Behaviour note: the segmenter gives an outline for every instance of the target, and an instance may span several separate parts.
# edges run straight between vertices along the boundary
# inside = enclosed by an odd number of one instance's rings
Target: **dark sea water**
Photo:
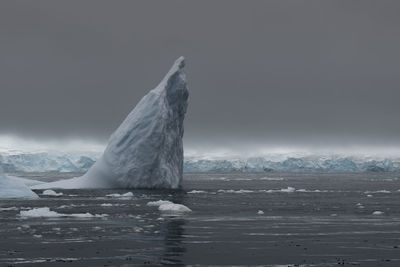
[[[161,265],[184,266],[250,266],[400,266],[400,174],[387,173],[377,174],[275,174],[186,174],[182,190],[169,191],[153,190],[54,190],[64,194],[58,197],[42,196],[39,189],[40,200],[0,200],[0,266],[154,266]],[[62,217],[50,218],[24,218],[19,215],[21,211],[47,206],[53,211],[64,214],[82,213],[103,214],[108,216],[89,218]],[[193,212],[183,214],[163,213],[155,207],[145,205],[150,201],[167,200],[188,206]],[[44,180],[65,178],[71,175],[40,174],[30,176]],[[106,195],[133,192],[133,197],[111,197]],[[381,215],[372,215],[376,211],[381,211]]]

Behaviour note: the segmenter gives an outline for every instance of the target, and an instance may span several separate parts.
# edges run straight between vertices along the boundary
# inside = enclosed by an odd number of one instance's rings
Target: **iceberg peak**
[[[111,136],[103,154],[84,176],[35,186],[34,189],[55,188],[178,188],[182,180],[183,170],[183,146],[182,139],[184,131],[183,126],[184,117],[187,109],[187,102],[189,94],[184,69],[185,64],[184,57],[179,57],[158,86],[145,95]]]

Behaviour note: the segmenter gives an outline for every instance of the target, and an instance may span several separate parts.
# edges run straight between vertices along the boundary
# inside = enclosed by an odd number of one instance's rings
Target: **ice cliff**
[[[32,191],[21,181],[16,178],[8,177],[0,172],[0,199],[22,198],[33,199],[35,199],[39,197]]]
[[[111,136],[103,154],[84,176],[35,186],[36,189],[51,188],[178,188],[182,180],[183,166],[183,148],[182,139],[184,131],[183,126],[184,117],[187,109],[188,92],[184,68],[184,58],[180,57],[175,62],[170,70],[158,86],[143,97],[119,127]]]

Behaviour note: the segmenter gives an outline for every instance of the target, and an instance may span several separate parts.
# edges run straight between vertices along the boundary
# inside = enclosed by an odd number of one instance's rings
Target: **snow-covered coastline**
[[[213,158],[190,156],[184,158],[184,172],[214,172],[218,173],[241,172],[400,172],[400,158],[365,157],[349,156],[345,155],[339,156],[316,155],[312,156],[294,156],[290,155],[277,158],[272,156],[265,156],[226,158]],[[61,173],[66,172],[71,172],[84,173],[94,164],[98,157],[92,153],[81,152],[80,154],[59,154],[43,152],[39,153],[7,154],[0,154],[0,167],[7,173],[55,172]]]

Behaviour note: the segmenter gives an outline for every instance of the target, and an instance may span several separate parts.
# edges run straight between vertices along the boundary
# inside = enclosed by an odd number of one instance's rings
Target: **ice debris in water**
[[[284,192],[291,193],[296,191],[294,187],[288,187],[283,189],[279,190],[282,192]]]
[[[157,201],[151,201],[147,203],[147,206],[157,206],[157,207],[164,204],[172,204],[172,202],[171,201],[163,200],[159,200]]]
[[[0,208],[0,211],[7,211],[18,210],[18,208],[16,207],[7,207],[5,208]]]
[[[24,183],[19,180],[15,179],[13,179],[7,176],[0,172],[0,199],[26,198],[27,199],[35,199],[39,198],[36,193],[35,193],[27,187]]]
[[[119,198],[129,198],[134,196],[132,192],[126,192],[128,193],[121,194],[117,193],[105,195],[108,197]]]
[[[206,191],[200,190],[193,190],[186,193],[191,194],[195,194],[208,193]]]
[[[159,206],[158,208],[160,211],[169,212],[191,212],[192,210],[185,206],[181,204],[170,203],[166,203]]]
[[[157,87],[144,96],[119,127],[111,136],[103,154],[89,170],[86,174],[80,177],[33,186],[34,189],[60,188],[155,188],[177,188],[181,185],[183,170],[183,144],[182,140],[184,131],[183,122],[187,108],[188,92],[184,68],[185,64],[184,58],[180,57],[175,62],[171,69]]]
[[[264,213],[264,211],[260,210],[258,210],[257,214],[259,215],[263,215]]]
[[[69,217],[88,218],[99,218],[109,216],[106,214],[97,214],[93,215],[89,213],[85,213],[67,214],[60,213],[53,211],[52,211],[47,207],[44,207],[40,208],[34,208],[30,210],[22,211],[20,211],[20,216],[23,217],[31,217],[35,218],[40,217]]]
[[[64,194],[60,192],[61,193],[54,192],[56,191],[49,189],[44,191],[43,191],[42,195],[51,196],[61,196]]]
[[[374,215],[382,215],[385,213],[381,211],[375,211],[371,214]]]
[[[176,204],[170,201],[164,200],[157,200],[159,201],[155,201],[149,202],[148,201],[147,206],[158,206],[158,208],[160,211],[169,212],[179,212],[177,213],[184,212],[189,212],[193,211],[189,208],[181,204]]]

